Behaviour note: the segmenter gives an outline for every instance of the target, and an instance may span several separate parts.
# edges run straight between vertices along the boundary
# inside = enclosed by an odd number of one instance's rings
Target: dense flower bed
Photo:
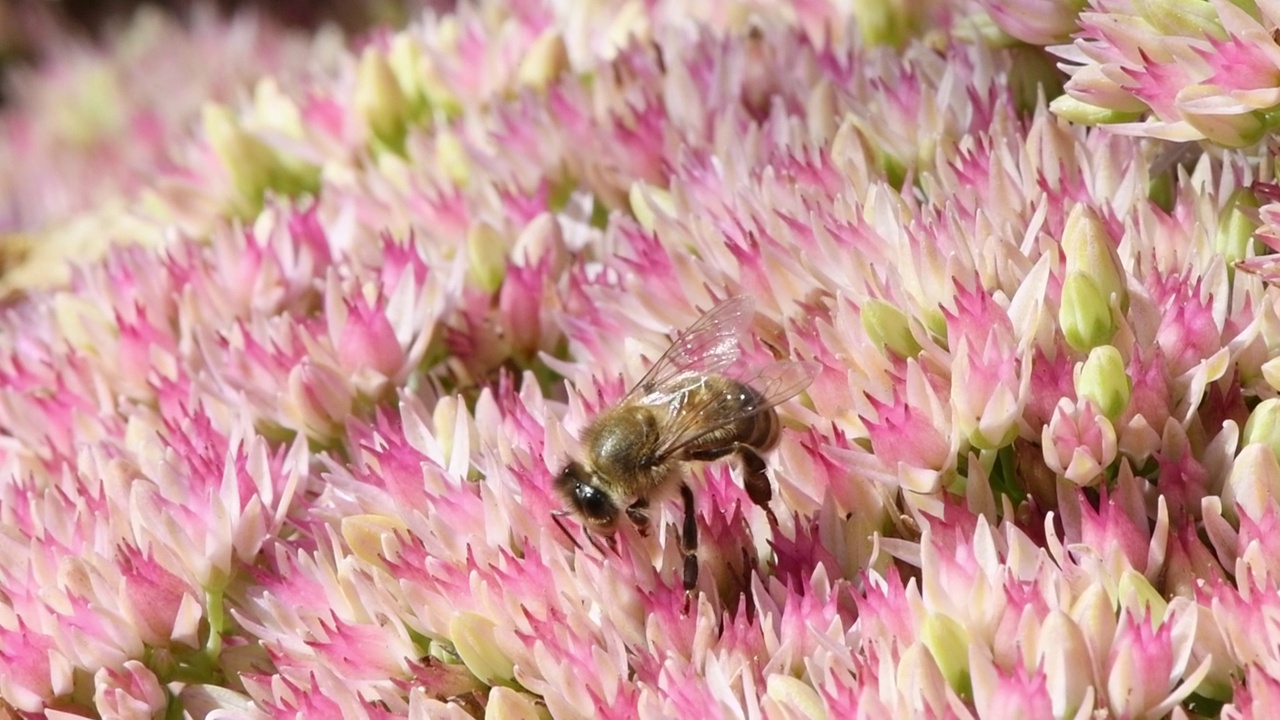
[[[1280,708],[1280,318],[1271,248],[1280,237],[1269,139],[1280,71],[1274,9],[1227,2],[828,3],[480,2],[361,39],[296,38],[248,21],[206,18],[184,30],[146,15],[106,49],[70,48],[27,76],[0,121],[0,237],[7,299],[0,324],[0,709],[53,716],[572,717],[1253,717]],[[551,486],[587,422],[645,372],[679,330],[729,295],[750,295],[758,311],[743,356],[817,361],[820,370],[804,394],[778,407],[786,429],[769,461],[778,527],[748,500],[735,462],[692,465],[703,579],[689,609],[681,586],[678,502],[660,505],[648,537],[624,527],[613,543],[590,542]]]

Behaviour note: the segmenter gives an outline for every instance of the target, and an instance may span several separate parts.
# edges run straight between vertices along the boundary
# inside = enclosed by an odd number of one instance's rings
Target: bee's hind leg
[[[736,450],[742,460],[744,472],[744,488],[752,502],[764,510],[772,528],[776,528],[778,524],[777,518],[769,505],[773,495],[772,487],[767,474],[767,466],[764,460],[755,449],[748,445],[738,443]]]
[[[778,524],[777,517],[769,506],[773,496],[772,487],[767,475],[767,465],[756,449],[750,445],[743,443],[735,443],[727,447],[716,447],[688,453],[689,459],[701,461],[712,461],[736,452],[740,456],[744,471],[744,488],[752,502],[764,511],[772,527],[776,528]]]

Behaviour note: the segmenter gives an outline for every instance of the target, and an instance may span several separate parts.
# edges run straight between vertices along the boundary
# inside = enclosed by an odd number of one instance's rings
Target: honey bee
[[[613,406],[601,412],[586,428],[581,441],[586,452],[582,460],[569,462],[553,483],[569,507],[559,514],[576,514],[591,531],[612,535],[623,515],[642,534],[648,533],[651,502],[665,498],[677,487],[684,506],[679,548],[683,557],[683,586],[688,596],[696,588],[698,575],[696,525],[693,493],[678,471],[687,461],[712,461],[736,454],[742,462],[745,489],[752,502],[764,509],[772,526],[778,522],[768,505],[773,495],[762,454],[773,448],[780,436],[780,422],[774,407],[804,390],[816,375],[817,362],[777,361],[758,368],[741,368],[741,337],[755,316],[751,299],[737,296],[714,307],[680,335],[631,390]]]

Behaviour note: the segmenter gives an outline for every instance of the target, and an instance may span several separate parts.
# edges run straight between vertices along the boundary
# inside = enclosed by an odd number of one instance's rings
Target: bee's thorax
[[[617,491],[638,494],[645,494],[661,481],[666,472],[664,459],[656,456],[661,440],[659,420],[653,408],[637,405],[627,405],[614,408],[601,415],[588,431],[587,446],[592,468],[603,483],[610,485]]]

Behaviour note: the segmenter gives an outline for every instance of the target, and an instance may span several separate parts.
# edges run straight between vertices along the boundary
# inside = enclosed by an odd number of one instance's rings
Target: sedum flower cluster
[[[1229,0],[1160,0],[1153,2],[1122,0],[1091,0],[1076,19],[1067,20],[1061,9],[1086,3],[1050,1],[1060,9],[1056,17],[1051,14],[1018,18],[1009,25],[1011,34],[1036,44],[1063,43],[1050,49],[1062,59],[1070,75],[1065,95],[1055,100],[1053,107],[1062,116],[1085,124],[1106,123],[1118,132],[1177,141],[1207,140],[1226,147],[1249,147],[1268,137],[1280,121],[1280,47],[1275,34],[1280,22],[1280,6],[1273,2],[1233,2]]]
[[[54,53],[0,114],[0,247],[6,254],[0,327],[0,713],[23,717],[364,718],[1267,717],[1280,702],[1280,318],[1275,260],[1280,213],[1260,83],[1212,69],[1270,57],[1273,9],[1248,3],[1124,2],[908,3],[481,0],[355,39],[303,38],[212,15],[184,29],[145,16],[107,47]],[[685,326],[732,295],[753,297],[758,314],[741,352],[752,363],[787,357],[819,365],[807,392],[778,408],[785,429],[769,460],[777,527],[748,499],[733,461],[682,467],[695,491],[701,582],[689,607],[681,584],[678,502],[655,505],[653,533],[591,539],[552,488],[590,418],[621,396]],[[1079,121],[1082,104],[1127,116],[1123,125]],[[1066,58],[1065,92],[1052,58]]]

